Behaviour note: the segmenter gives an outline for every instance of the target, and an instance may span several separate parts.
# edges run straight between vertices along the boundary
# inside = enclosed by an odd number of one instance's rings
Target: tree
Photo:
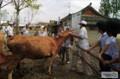
[[[0,0],[0,9],[6,6],[11,3],[11,0]]]
[[[1,9],[5,7],[6,6],[11,3],[11,0],[0,0],[0,23],[1,25],[1,19],[4,14],[4,11],[3,13]]]
[[[117,18],[120,8],[120,0],[112,0],[111,3],[111,8],[113,17]]]
[[[120,10],[120,0],[101,0],[101,5],[99,10],[101,13],[102,14],[105,16],[110,17],[111,14],[113,18],[114,17],[117,17]]]
[[[20,11],[26,8],[28,8],[39,9],[39,5],[35,3],[37,1],[35,0],[12,0],[12,2],[15,8],[16,12],[16,32],[18,35],[19,31],[19,17]]]
[[[9,14],[10,13],[6,10],[1,10],[0,15],[0,20],[6,20]]]
[[[105,16],[109,17],[110,13],[111,13],[111,9],[110,0],[101,0],[101,5],[99,10],[101,14],[103,14]]]

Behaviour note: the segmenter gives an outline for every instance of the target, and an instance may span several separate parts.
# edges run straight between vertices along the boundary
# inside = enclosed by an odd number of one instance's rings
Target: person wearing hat
[[[78,45],[80,48],[87,49],[89,48],[88,34],[87,34],[87,29],[86,30],[87,22],[85,20],[81,20],[79,24],[80,25],[80,31],[79,31],[79,34],[77,35],[76,34],[71,34],[74,37],[78,38],[79,39],[79,45]],[[80,67],[77,67],[77,69],[79,72],[82,72],[88,75],[92,75],[93,74],[91,68],[84,61],[81,60],[78,61],[78,58],[77,58],[77,63],[76,64],[80,64]],[[85,53],[86,52],[80,49],[79,49],[79,53],[78,54],[80,56],[80,58],[82,58],[83,60],[87,61],[89,64],[91,59],[90,59],[90,56],[87,53]],[[82,67],[80,68],[80,67]],[[76,68],[75,68],[76,69]]]
[[[42,25],[39,31],[38,32],[38,36],[48,36],[47,27]]]
[[[21,31],[22,35],[27,36],[31,35],[30,34],[29,29],[29,27],[27,23],[25,27],[24,25],[24,27]]]
[[[13,25],[8,22],[8,25],[6,29],[5,30],[8,38],[10,38],[14,36],[14,30]]]

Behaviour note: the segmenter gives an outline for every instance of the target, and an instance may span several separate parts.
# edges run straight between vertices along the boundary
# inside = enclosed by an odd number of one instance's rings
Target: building
[[[60,20],[62,21],[64,26],[68,26],[68,25],[73,28],[76,29],[80,26],[79,25],[80,20],[86,20],[88,22],[88,26],[91,28],[94,28],[94,24],[95,25],[97,21],[101,20],[105,20],[108,18],[102,15],[98,12],[91,6],[92,4],[91,2],[90,4],[81,10],[77,12],[70,14],[66,16],[62,19]]]
[[[64,26],[70,26],[71,27],[72,26],[71,23],[72,25],[71,21],[72,17],[71,19],[72,15],[73,14],[69,14],[60,20],[62,21],[62,22]]]

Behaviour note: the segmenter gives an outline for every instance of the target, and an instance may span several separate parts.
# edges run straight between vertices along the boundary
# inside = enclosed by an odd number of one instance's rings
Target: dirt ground
[[[21,64],[20,69],[15,72],[14,73],[14,79],[17,79],[15,78],[20,79],[99,79],[99,77],[95,71],[93,76],[89,76],[84,74],[77,71],[75,71],[71,70],[73,66],[74,64],[75,66],[74,60],[76,57],[77,56],[73,53],[78,52],[74,50],[75,51],[71,51],[70,58],[73,58],[71,59],[70,59],[70,63],[68,64],[61,64],[60,58],[57,58],[54,63],[53,68],[53,72],[52,76],[50,76],[45,72],[47,72],[44,68],[44,61],[45,63],[44,59],[40,60],[34,60],[26,59],[22,62],[25,62]],[[97,72],[99,70],[98,61],[95,59],[91,57],[91,64],[95,70],[96,68]],[[92,52],[95,53],[97,52],[97,48],[95,51]]]
[[[98,77],[94,75],[95,76],[88,76],[82,73],[76,71],[72,71],[71,69],[71,65],[69,64],[63,65],[57,62],[54,64],[53,68],[53,72],[52,76],[49,76],[44,69],[44,65],[42,63],[45,61],[43,60],[32,60],[26,59],[25,58],[24,63],[23,65],[22,63],[20,69],[15,71],[13,77],[14,75],[14,79],[98,79]]]

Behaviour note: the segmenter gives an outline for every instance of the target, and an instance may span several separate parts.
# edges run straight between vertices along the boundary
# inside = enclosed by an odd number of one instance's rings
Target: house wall
[[[80,27],[79,23],[81,19],[81,12],[77,12],[77,13],[72,14],[71,24],[73,29],[78,29]]]
[[[85,9],[82,13],[82,15],[93,16],[98,16],[96,15],[95,14],[95,13],[89,9]]]
[[[95,14],[97,13],[90,8],[86,8],[88,9],[84,9],[82,12],[81,18],[87,21],[88,23],[88,27],[91,28],[96,28],[94,27],[96,23],[97,22],[101,20],[106,20],[106,18],[101,16],[97,14]]]
[[[97,21],[101,20],[105,20],[107,19],[95,11],[93,11],[95,10],[91,8],[93,7],[88,7],[90,6],[87,7],[84,9],[78,12],[71,14],[71,16],[67,16],[65,20],[63,21],[65,26],[70,26],[74,29],[77,29],[81,26],[79,24],[80,20],[86,20],[88,23],[88,25],[91,29],[91,27],[94,28],[96,27],[94,27]],[[70,18],[72,19],[69,19]]]

